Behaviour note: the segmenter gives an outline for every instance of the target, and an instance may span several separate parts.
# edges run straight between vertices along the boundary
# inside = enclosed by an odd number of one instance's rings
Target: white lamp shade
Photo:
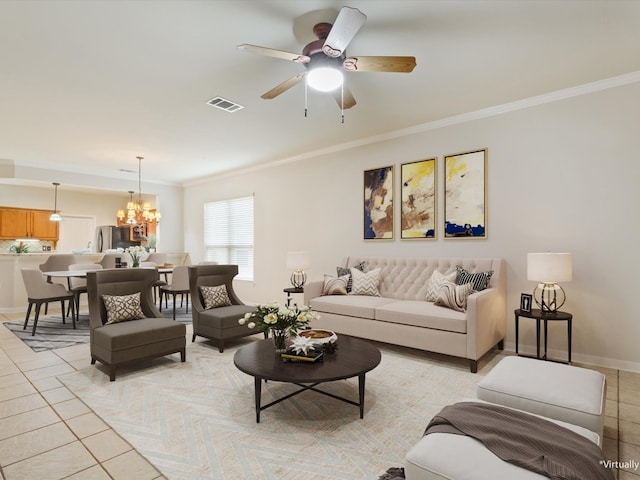
[[[311,70],[307,73],[307,85],[316,90],[323,92],[333,91],[342,85],[343,81],[343,73],[335,68],[325,67],[318,67]]]
[[[572,254],[568,253],[529,253],[527,257],[527,280],[548,283],[556,283],[572,281]]]
[[[310,266],[310,258],[308,252],[304,251],[288,251],[287,256],[286,265],[288,269],[297,270],[304,270]]]

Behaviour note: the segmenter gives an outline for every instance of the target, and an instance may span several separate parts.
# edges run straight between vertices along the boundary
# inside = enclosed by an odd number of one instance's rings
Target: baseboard
[[[620,370],[635,372],[640,372],[640,363],[623,360],[584,354],[578,352],[572,351],[572,362]],[[548,349],[548,356],[553,359],[564,360],[567,358],[567,350]],[[519,343],[519,349],[521,353],[531,354],[535,355],[535,346],[532,344],[525,344]],[[515,342],[505,342],[505,351],[515,352]]]

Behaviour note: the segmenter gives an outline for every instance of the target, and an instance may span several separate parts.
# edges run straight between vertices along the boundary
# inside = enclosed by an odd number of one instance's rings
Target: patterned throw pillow
[[[371,272],[364,273],[356,268],[352,268],[351,273],[353,284],[352,290],[349,294],[355,295],[380,296],[378,288],[380,273],[381,269],[379,268],[369,271]]]
[[[483,272],[471,273],[466,270],[459,265],[456,266],[457,274],[455,282],[458,285],[463,285],[470,282],[473,284],[473,289],[477,291],[483,290],[487,287],[494,272],[490,271]]]
[[[457,274],[457,272],[453,271],[446,275],[441,273],[437,270],[435,270],[427,283],[427,288],[425,300],[430,302],[434,302],[441,287],[444,282],[455,282]]]
[[[466,311],[467,303],[467,298],[473,290],[473,284],[469,283],[462,285],[457,285],[451,282],[446,282],[441,286],[435,301],[435,305],[439,305],[462,312]]]
[[[344,275],[336,278],[325,274],[322,295],[347,295],[347,285],[350,279],[350,275]]]
[[[349,275],[349,278],[347,286],[347,292],[351,292],[352,288],[352,281],[351,272],[350,268],[346,268],[338,266],[339,267],[336,267],[337,272],[337,276],[341,277],[339,276]],[[365,262],[361,262],[351,267],[362,271],[364,270]]]
[[[200,291],[203,298],[205,309],[228,306],[232,305],[227,292],[225,284],[218,286],[200,286]]]
[[[106,324],[111,324],[126,321],[140,319],[145,317],[141,307],[140,292],[132,294],[120,296],[106,295],[102,295],[103,300],[107,314],[107,320]]]

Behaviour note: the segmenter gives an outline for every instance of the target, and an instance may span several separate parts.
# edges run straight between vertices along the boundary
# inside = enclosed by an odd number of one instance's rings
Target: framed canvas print
[[[486,206],[486,172],[487,148],[453,155],[444,156],[444,177],[445,199],[444,212],[445,238],[487,238],[486,219],[487,215]]]
[[[385,239],[393,239],[394,232],[393,227],[394,222],[393,191],[394,166],[390,166],[364,171],[364,240]]]
[[[424,160],[401,164],[401,239],[413,239],[436,238],[436,180],[437,158]]]

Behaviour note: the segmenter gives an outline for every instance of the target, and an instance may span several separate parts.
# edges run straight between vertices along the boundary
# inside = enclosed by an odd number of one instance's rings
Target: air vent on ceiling
[[[243,108],[245,108],[241,105],[226,99],[218,96],[208,101],[207,104],[226,111],[230,112],[234,112]]]

